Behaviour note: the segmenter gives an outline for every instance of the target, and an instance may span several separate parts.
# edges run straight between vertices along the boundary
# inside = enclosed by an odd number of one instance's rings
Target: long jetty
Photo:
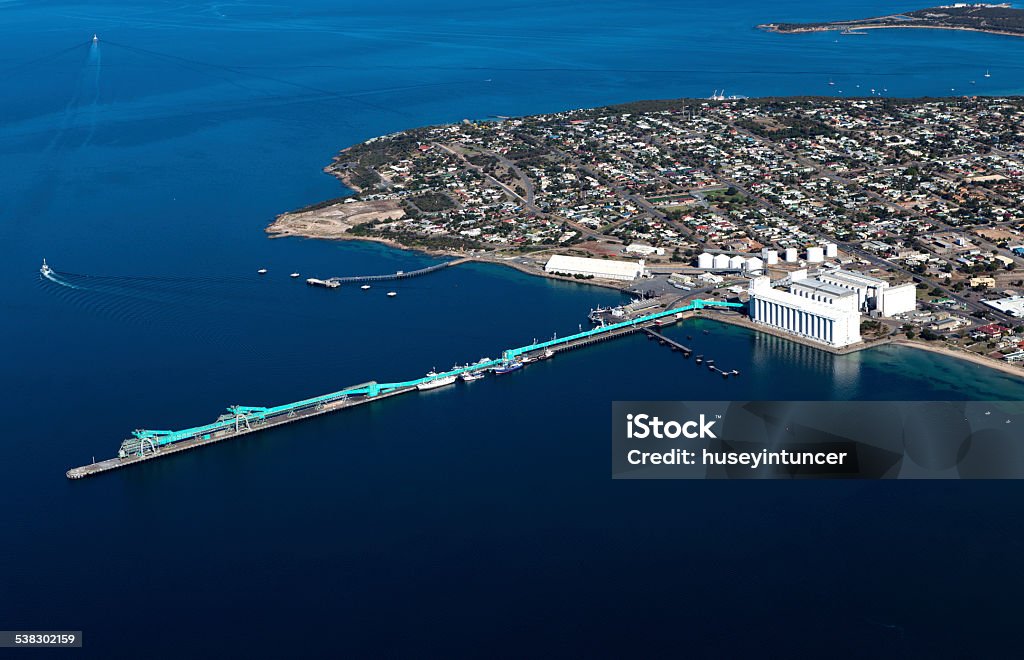
[[[130,438],[123,441],[116,457],[69,469],[65,475],[70,479],[79,479],[262,430],[417,390],[419,385],[469,372],[482,372],[522,361],[523,356],[540,355],[548,351],[561,352],[628,335],[683,318],[684,313],[707,308],[742,308],[742,303],[734,303],[696,299],[686,306],[665,310],[566,336],[503,351],[502,358],[482,361],[440,373],[406,381],[387,383],[372,381],[327,394],[271,407],[233,405],[213,423],[176,431],[136,429]],[[445,267],[441,264],[431,268]]]

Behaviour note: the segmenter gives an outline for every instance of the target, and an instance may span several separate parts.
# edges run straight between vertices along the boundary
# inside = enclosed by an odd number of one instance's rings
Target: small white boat
[[[258,270],[257,273],[261,275],[265,274],[269,271],[265,268],[262,268]]]
[[[98,42],[98,35],[94,33],[92,40],[92,41],[94,44]]]
[[[456,376],[452,375],[441,377],[434,371],[430,371],[425,376],[431,380],[420,383],[416,385],[417,389],[422,391],[427,390],[434,389],[450,385],[456,382]]]
[[[991,76],[990,72],[987,69],[984,75],[985,78],[990,78]]]
[[[365,284],[360,287],[363,290],[368,290],[372,287],[370,285],[366,284]]]
[[[397,292],[391,291],[387,293],[388,298],[389,297],[394,297],[398,295]]]
[[[44,257],[40,270],[40,273],[44,276],[48,276],[52,273],[52,269],[48,265]]]
[[[469,382],[485,378],[485,373],[477,371],[479,372],[465,372],[461,374],[461,379],[465,382]]]
[[[292,278],[296,278],[300,277],[300,273],[296,272],[294,272],[290,274],[291,279]]]

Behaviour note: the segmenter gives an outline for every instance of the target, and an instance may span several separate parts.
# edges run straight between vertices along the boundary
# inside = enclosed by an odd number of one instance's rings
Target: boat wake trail
[[[95,38],[90,46],[88,61],[88,66],[91,70],[91,75],[92,99],[88,109],[88,133],[84,141],[82,146],[88,145],[95,134],[97,128],[99,113],[100,81],[100,73],[101,55],[99,43]]]
[[[162,277],[100,276],[58,271],[45,267],[41,272],[40,283],[44,285],[57,284],[52,289],[61,301],[95,315],[112,319],[119,323],[138,326],[174,328],[197,339],[223,341],[232,331],[231,326],[195,322],[196,320],[224,314],[226,310],[239,303],[247,309],[261,309],[259,290],[246,291],[238,277]]]
[[[71,289],[107,297],[136,299],[164,305],[206,301],[215,304],[238,298],[240,293],[237,289],[243,278],[235,277],[125,276],[103,276],[57,271],[48,268],[41,273],[46,279]]]
[[[78,289],[82,288],[61,279],[54,271],[48,269],[41,273],[41,278],[44,278],[58,285],[72,289]]]
[[[283,337],[305,337],[306,328],[336,325],[351,321],[350,310],[336,303],[337,296],[321,296],[319,292],[292,278],[275,280],[247,275],[180,276],[176,275],[95,275],[54,270],[44,265],[37,283],[64,308],[62,318],[74,319],[76,309],[83,318],[99,319],[114,332],[134,334],[152,342],[161,337],[187,338],[189,344],[230,356],[234,365],[259,364],[263,371],[293,372],[297,368],[316,368],[322,365],[323,355],[315,351],[281,351]],[[357,287],[349,287],[352,297],[359,301],[366,300]]]

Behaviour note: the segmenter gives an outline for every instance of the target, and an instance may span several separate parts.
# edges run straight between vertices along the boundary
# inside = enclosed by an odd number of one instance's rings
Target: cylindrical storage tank
[[[723,254],[719,254],[714,256],[713,261],[713,269],[726,269],[730,268],[730,259],[728,255]]]
[[[762,250],[762,258],[767,265],[778,265],[778,251],[766,248]]]
[[[784,252],[784,260],[787,262],[793,262],[797,261],[798,255],[796,248],[787,248]]]
[[[807,254],[807,261],[810,263],[820,263],[824,261],[824,251],[822,247],[814,246],[816,247],[808,247],[806,252]]]
[[[737,255],[729,258],[729,267],[733,269],[741,269],[744,267],[746,260],[744,257]]]
[[[711,269],[713,266],[713,262],[714,256],[706,252],[701,254],[697,258],[697,267],[701,269]]]
[[[838,256],[838,248],[837,244],[829,242],[824,244],[824,252],[826,257],[830,258],[834,258]]]
[[[764,264],[763,260],[757,257],[751,257],[746,259],[745,267],[748,272],[755,272],[762,271],[764,267]]]

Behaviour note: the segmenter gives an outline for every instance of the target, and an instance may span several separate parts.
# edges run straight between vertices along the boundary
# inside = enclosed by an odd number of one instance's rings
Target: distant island
[[[832,31],[841,31],[846,34],[863,34],[862,30],[891,28],[915,28],[975,31],[1013,36],[1024,36],[1024,10],[1014,8],[1007,4],[959,4],[934,7],[898,14],[851,20],[805,23],[773,23],[758,25],[761,29],[782,33],[794,33]]]

